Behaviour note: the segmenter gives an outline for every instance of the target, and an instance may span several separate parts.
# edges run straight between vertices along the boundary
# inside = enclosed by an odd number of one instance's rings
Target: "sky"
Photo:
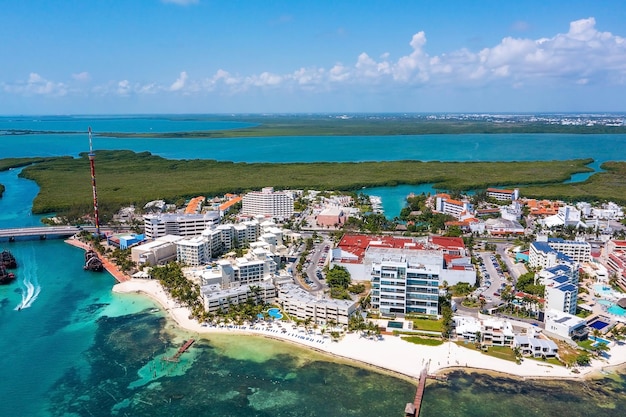
[[[302,0],[0,0],[0,115],[41,114],[274,113],[445,112],[626,112],[626,0],[535,0],[513,1],[491,0],[354,0],[350,1]]]

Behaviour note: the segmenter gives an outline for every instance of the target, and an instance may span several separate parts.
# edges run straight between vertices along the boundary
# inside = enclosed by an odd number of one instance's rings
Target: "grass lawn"
[[[402,336],[401,339],[414,344],[430,346],[438,346],[443,344],[443,341],[439,339],[431,338],[426,338],[415,336]]]
[[[587,340],[577,342],[578,346],[585,349],[591,350],[594,343],[595,342],[589,339],[585,339]]]
[[[494,346],[490,346],[487,351],[483,351],[483,354],[501,359],[507,360],[509,361],[516,362],[516,358],[514,352],[510,347]]]
[[[430,319],[412,319],[413,325],[413,330],[420,330],[429,331],[442,332],[443,330],[443,319],[436,320]]]

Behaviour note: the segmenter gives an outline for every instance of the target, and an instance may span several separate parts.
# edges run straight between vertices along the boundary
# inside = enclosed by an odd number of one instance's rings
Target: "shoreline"
[[[120,294],[141,294],[149,297],[160,305],[179,328],[202,335],[221,334],[262,336],[312,349],[322,354],[369,366],[381,371],[409,378],[414,381],[418,380],[422,369],[427,368],[429,374],[440,375],[459,370],[467,372],[477,372],[522,379],[575,380],[593,379],[604,375],[603,371],[615,372],[626,365],[626,345],[613,345],[609,358],[593,359],[589,366],[578,368],[579,374],[563,366],[553,365],[525,357],[519,366],[513,362],[485,355],[476,350],[462,347],[450,341],[436,347],[412,344],[394,336],[384,335],[380,339],[363,337],[355,333],[349,333],[336,342],[318,333],[305,333],[303,329],[295,328],[290,321],[264,325],[244,326],[229,325],[215,326],[202,325],[189,317],[190,313],[188,309],[180,306],[169,297],[157,281],[134,278],[114,285],[113,292]]]

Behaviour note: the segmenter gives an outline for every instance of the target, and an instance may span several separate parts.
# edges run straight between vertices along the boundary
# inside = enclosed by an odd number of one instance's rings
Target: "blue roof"
[[[530,245],[533,245],[537,251],[540,251],[545,253],[556,252],[556,251],[549,246],[548,243],[544,242],[534,242]]]
[[[580,245],[584,245],[588,244],[587,242],[583,241],[577,241],[567,240],[567,241],[561,238],[548,238],[548,243],[552,242],[555,243],[563,243]]]
[[[577,287],[572,284],[565,284],[555,288],[557,289],[564,292],[573,292],[577,290]]]
[[[569,266],[560,264],[549,268],[546,268],[545,271],[552,273],[555,275],[559,275],[559,273],[567,273],[571,272],[571,270]]]
[[[553,278],[551,279],[554,281],[560,284],[562,284],[566,283],[570,281],[570,278],[564,275],[560,275]]]

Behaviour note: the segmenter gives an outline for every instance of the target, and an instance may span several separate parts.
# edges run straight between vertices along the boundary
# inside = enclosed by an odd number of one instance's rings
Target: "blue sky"
[[[488,0],[464,1],[442,0],[347,1],[175,0],[120,0],[98,1],[0,0],[0,114],[253,113],[329,112],[469,112],[626,111],[626,4],[623,0],[581,1],[534,0],[514,1]]]

